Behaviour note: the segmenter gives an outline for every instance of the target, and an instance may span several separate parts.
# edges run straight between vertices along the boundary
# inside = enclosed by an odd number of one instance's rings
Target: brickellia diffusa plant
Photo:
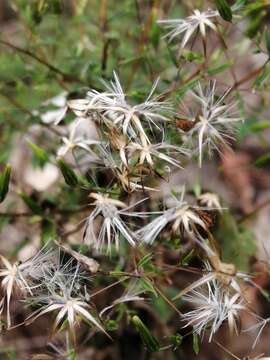
[[[140,336],[143,351],[151,353],[154,359],[164,355],[179,359],[191,356],[187,346],[191,337],[195,355],[200,356],[200,348],[207,342],[229,356],[237,358],[220,340],[219,333],[224,330],[227,336],[249,332],[253,336],[248,349],[256,348],[269,322],[269,316],[262,317],[249,299],[250,289],[257,289],[263,294],[267,293],[256,282],[247,265],[250,256],[256,254],[248,230],[236,245],[242,260],[241,264],[231,255],[224,260],[223,251],[229,245],[222,243],[223,220],[230,211],[218,195],[196,183],[174,183],[170,181],[196,162],[200,174],[205,171],[204,162],[217,162],[227,151],[232,152],[253,113],[246,110],[244,91],[256,90],[265,102],[265,90],[269,73],[270,38],[259,9],[266,10],[262,1],[251,2],[239,0],[230,5],[226,0],[215,0],[197,9],[195,1],[176,9],[187,11],[186,17],[169,18],[170,6],[168,1],[154,1],[147,5],[135,1],[134,7],[142,33],[135,56],[123,60],[113,47],[116,35],[109,32],[111,4],[101,0],[100,15],[101,33],[94,35],[100,37],[103,44],[101,62],[86,63],[84,52],[95,47],[84,33],[76,47],[77,56],[68,70],[51,64],[40,50],[36,53],[0,38],[0,43],[21,56],[28,57],[50,72],[39,76],[46,82],[53,73],[62,93],[28,110],[7,86],[0,92],[3,98],[25,114],[26,123],[22,125],[37,166],[44,170],[50,164],[59,169],[62,175],[51,195],[39,188],[38,194],[20,190],[20,182],[12,182],[14,172],[9,165],[3,167],[0,179],[0,199],[7,204],[0,216],[16,226],[16,219],[30,219],[28,225],[40,223],[41,241],[35,254],[24,261],[13,261],[2,254],[0,272],[2,293],[1,304],[2,327],[10,333],[45,319],[50,326],[49,345],[54,358],[81,359],[80,350],[89,346],[114,346],[115,339],[132,331]],[[14,11],[24,19],[24,26],[37,36],[36,26],[42,26],[43,18],[61,11],[61,2],[51,2],[60,5],[56,8],[44,0],[28,6],[33,24],[27,25],[27,14],[22,10],[23,2],[12,2]],[[239,77],[236,65],[238,58],[251,46],[263,56],[263,64]],[[72,16],[85,26],[84,12],[88,5],[81,3]],[[13,203],[18,196],[27,208],[25,212],[13,211]],[[240,320],[244,315],[250,319],[251,326],[243,329]],[[22,308],[24,318],[17,322],[15,304]],[[39,143],[33,140],[34,126],[39,126]],[[121,35],[119,41],[130,50],[127,37]],[[236,221],[232,218],[232,225],[240,236]],[[224,234],[226,241],[239,241]],[[258,20],[255,24],[250,18],[256,14]],[[85,78],[86,66],[91,78]],[[15,259],[20,249],[12,253]],[[258,34],[254,40],[254,26]],[[188,273],[187,281],[181,276]],[[144,8],[149,18],[141,12]],[[34,94],[34,86],[28,91]],[[121,358],[116,354],[113,359]]]

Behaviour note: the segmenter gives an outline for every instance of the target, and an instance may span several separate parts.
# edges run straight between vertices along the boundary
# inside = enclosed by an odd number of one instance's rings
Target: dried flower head
[[[198,10],[194,10],[193,14],[185,19],[178,19],[158,20],[158,24],[164,25],[171,30],[165,35],[171,42],[175,37],[182,37],[181,47],[184,48],[192,36],[196,31],[200,31],[200,32],[204,39],[206,35],[206,28],[208,27],[215,31],[217,30],[216,26],[212,20],[216,20],[219,15],[217,11],[209,10],[202,12]]]
[[[78,118],[70,125],[69,129],[69,133],[68,137],[64,136],[63,138],[62,136],[62,142],[64,143],[58,150],[57,155],[61,157],[65,156],[68,152],[72,151],[77,148],[83,149],[84,150],[91,155],[93,159],[98,160],[99,160],[96,154],[91,148],[91,146],[96,145],[101,145],[101,142],[97,140],[91,139],[85,134],[77,132],[80,126],[85,120],[84,118]]]
[[[146,186],[143,181],[144,177],[140,173],[138,177],[136,174],[130,174],[129,170],[126,167],[122,166],[121,167],[114,169],[114,173],[117,178],[119,181],[123,189],[128,192],[139,191],[158,191],[160,190],[150,187]]]
[[[142,165],[145,163],[151,167],[155,166],[154,165],[154,158],[158,159],[174,166],[181,168],[180,161],[176,157],[180,155],[188,156],[188,151],[182,147],[177,146],[168,144],[165,142],[154,144],[148,143],[145,138],[142,138],[141,141],[135,142],[131,142],[127,147],[131,157],[134,154],[138,154],[139,158],[138,164]],[[174,156],[167,154],[169,153],[176,155]]]
[[[53,333],[58,330],[61,324],[66,320],[73,339],[75,342],[75,328],[77,323],[82,320],[93,325],[106,334],[107,334],[99,322],[91,312],[91,307],[87,301],[90,297],[90,295],[82,293],[82,289],[86,290],[81,286],[82,280],[85,276],[78,264],[74,264],[73,259],[63,264],[59,256],[59,260],[55,265],[55,267],[44,273],[43,288],[38,294],[30,299],[34,304],[39,304],[41,307],[29,316],[26,322],[28,325],[41,316],[53,312],[58,312],[53,325]]]
[[[157,124],[158,121],[169,121],[168,114],[172,111],[170,103],[165,101],[161,101],[160,97],[153,97],[153,94],[156,89],[158,81],[155,82],[148,96],[144,102],[140,104],[133,105],[127,102],[126,96],[123,90],[118,77],[114,71],[114,77],[110,84],[104,82],[107,91],[103,92],[92,90],[87,93],[87,99],[80,99],[69,102],[70,108],[78,115],[83,117],[88,116],[89,112],[97,112],[101,114],[101,118],[105,118],[111,121],[111,123],[123,131],[124,134],[132,138],[136,137],[139,134],[147,139],[148,139],[141,121],[147,121],[149,127],[155,126],[154,127],[159,128]]]
[[[222,96],[216,97],[216,81],[210,82],[204,89],[200,83],[199,83],[196,89],[190,92],[197,101],[199,102],[200,108],[198,115],[193,119],[194,125],[187,133],[191,140],[195,135],[198,142],[199,162],[200,167],[202,166],[203,148],[207,148],[210,156],[213,149],[219,151],[221,146],[228,146],[228,141],[233,139],[234,126],[236,122],[242,120],[237,114],[234,103],[229,104],[225,104],[224,101],[230,90],[226,91]]]
[[[42,277],[45,268],[50,268],[52,261],[54,255],[55,255],[54,251],[49,250],[45,251],[41,250],[32,258],[22,263],[10,263],[4,256],[0,256],[2,264],[4,265],[4,268],[0,269],[1,285],[4,290],[5,295],[1,301],[0,308],[0,313],[2,313],[6,305],[7,311],[7,323],[8,329],[11,325],[10,304],[12,294],[17,291],[23,293],[27,293],[31,294],[34,289],[39,286],[39,282]]]
[[[220,212],[222,212],[223,209],[221,205],[220,200],[218,195],[214,193],[207,192],[202,194],[198,197],[198,199],[199,203],[207,208],[211,209],[215,209],[219,211]]]
[[[215,267],[212,266],[208,261],[204,262],[205,268],[204,267],[205,274],[200,278],[189,285],[178,293],[173,299],[175,300],[181,298],[185,294],[203,286],[211,284],[213,282],[217,282],[225,287],[230,288],[230,291],[237,292],[240,296],[242,292],[238,281],[243,281],[253,285],[251,278],[251,276],[237,270],[234,264],[226,263],[222,262],[216,254],[205,241],[198,244],[202,247],[209,259],[211,259],[211,263],[215,263]]]
[[[99,251],[106,248],[107,252],[111,254],[112,244],[114,240],[116,251],[119,251],[119,246],[120,236],[127,240],[131,246],[136,246],[136,237],[128,227],[121,216],[137,216],[137,213],[133,213],[129,211],[131,208],[121,201],[115,199],[109,198],[107,194],[91,193],[90,196],[95,200],[92,205],[95,205],[94,209],[87,219],[84,237],[85,241]],[[102,217],[102,223],[99,230],[98,236],[96,236],[95,229],[95,221],[99,215]]]
[[[209,328],[210,331],[209,338],[210,343],[214,335],[225,321],[228,321],[229,328],[231,332],[233,331],[238,332],[237,327],[237,321],[240,311],[245,309],[245,307],[239,293],[231,294],[228,289],[223,287],[215,281],[207,284],[206,288],[201,288],[192,291],[184,297],[184,300],[193,305],[196,309],[186,313],[183,316],[183,320],[187,323],[184,327],[193,326],[194,331],[199,335],[203,336],[205,331]]]
[[[175,205],[171,208],[162,212],[158,217],[141,229],[137,231],[137,235],[141,241],[146,242],[144,243],[152,244],[156,238],[165,227],[170,223],[172,224],[172,229],[175,233],[179,230],[187,233],[191,235],[192,234],[196,233],[196,226],[203,227],[205,230],[206,226],[204,222],[196,211],[200,208],[191,206],[184,200],[185,194],[185,187],[183,187],[181,192],[180,199],[174,198]],[[152,213],[153,214],[160,214],[160,212]]]

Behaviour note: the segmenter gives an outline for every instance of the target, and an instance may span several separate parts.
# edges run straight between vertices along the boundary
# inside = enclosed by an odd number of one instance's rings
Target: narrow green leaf
[[[136,328],[140,335],[142,340],[148,351],[153,352],[159,351],[160,350],[160,346],[158,340],[154,337],[146,326],[137,315],[132,317],[132,322]]]
[[[145,291],[147,291],[151,293],[155,296],[157,297],[158,295],[152,283],[148,278],[144,277],[141,277],[143,278],[140,278],[139,282],[142,287]]]
[[[261,87],[266,83],[270,76],[270,66],[268,65],[264,67],[264,68],[260,74],[255,80],[254,85],[256,88],[260,88]]]
[[[227,210],[220,219],[219,226],[213,233],[214,237],[220,245],[222,256],[222,261],[229,263],[233,263],[239,271],[248,271],[249,266],[250,262],[250,258],[255,255],[257,250],[256,245],[255,236],[251,230],[242,225],[238,224],[234,216]]]
[[[77,176],[75,173],[68,165],[63,159],[59,159],[57,162],[60,169],[65,180],[66,184],[72,187],[76,187],[78,185],[79,181]]]
[[[255,165],[257,166],[261,166],[265,165],[265,164],[270,162],[270,153],[267,153],[261,156],[255,161]]]
[[[251,38],[254,38],[258,32],[263,21],[265,14],[265,13],[263,10],[261,13],[257,13],[255,17],[254,14],[251,13],[250,16],[251,20],[248,28],[246,32],[246,35]]]
[[[51,0],[49,1],[50,7],[50,9],[53,14],[59,14],[57,15],[61,14],[62,10],[62,1],[60,0]]]
[[[146,254],[143,258],[142,257],[138,263],[138,267],[140,267],[144,268],[145,266],[146,265],[152,260],[153,256],[153,254],[151,253]]]
[[[188,266],[193,257],[194,251],[194,249],[191,249],[184,257],[180,259],[180,264],[183,266]]]
[[[128,65],[134,62],[139,62],[140,59],[141,61],[144,57],[145,56],[141,54],[139,55],[133,56],[120,61],[119,64],[122,65]]]
[[[29,210],[30,208],[34,214],[42,215],[42,210],[40,206],[33,198],[29,196],[25,193],[23,192],[19,192],[19,195],[27,206],[28,206]]]
[[[49,156],[47,152],[43,149],[37,145],[29,141],[28,142],[28,143],[35,157],[35,159],[40,167],[42,167],[48,162],[49,158]]]
[[[220,73],[229,68],[233,65],[233,62],[231,61],[229,61],[225,63],[215,67],[209,68],[207,71],[210,76],[212,76]]]
[[[167,45],[167,49],[169,54],[170,59],[177,69],[179,66],[179,62],[178,64],[177,57],[175,55],[174,51],[172,50],[170,46]]]
[[[150,32],[150,40],[154,48],[157,49],[159,44],[160,36],[160,28],[157,23],[158,22],[154,21]]]
[[[232,6],[231,8],[232,12],[235,12],[243,9],[246,4],[247,0],[237,0]]]
[[[199,338],[197,333],[193,333],[193,350],[196,355],[198,355],[200,349],[199,344]]]
[[[232,18],[232,12],[230,7],[227,1],[228,0],[215,0],[216,5],[219,13],[222,18],[226,21],[227,21],[231,22]]]
[[[166,323],[171,319],[174,313],[172,309],[164,299],[160,296],[159,297],[153,298],[151,302],[153,307],[153,309],[159,318],[163,318],[161,319]]]
[[[9,186],[11,171],[11,165],[7,164],[5,168],[1,175],[0,176],[0,203],[3,202],[6,197],[9,190]]]
[[[268,31],[266,31],[265,34],[265,44],[269,57],[270,55],[270,35]]]
[[[56,226],[54,222],[51,220],[46,218],[42,220],[41,227],[41,241],[42,245],[48,244],[50,242],[56,239]]]
[[[199,63],[201,63],[203,60],[203,55],[197,52],[192,51],[185,49],[183,49],[181,53],[181,58],[182,58],[187,61],[191,62],[195,61]]]
[[[270,128],[270,121],[260,121],[258,122],[253,124],[248,128],[253,132],[259,132],[264,130]]]
[[[118,277],[119,276],[125,276],[126,274],[126,272],[120,271],[116,271],[118,270],[114,271],[110,271],[109,274],[110,276],[114,276]]]
[[[202,191],[201,184],[199,179],[196,179],[198,180],[194,183],[193,187],[193,191],[195,195],[197,198],[201,195]]]

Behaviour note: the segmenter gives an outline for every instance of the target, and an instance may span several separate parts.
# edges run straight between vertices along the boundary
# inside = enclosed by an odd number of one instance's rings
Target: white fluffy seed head
[[[160,24],[171,30],[164,36],[171,41],[177,37],[182,37],[181,47],[184,48],[191,38],[196,32],[198,29],[204,39],[206,35],[206,29],[207,27],[215,31],[217,30],[216,26],[213,21],[217,20],[219,16],[218,11],[209,10],[202,12],[198,10],[194,10],[194,13],[190,16],[184,19],[178,19],[158,20],[159,25]]]
[[[203,151],[206,147],[210,156],[214,150],[220,152],[220,146],[228,146],[228,142],[233,139],[233,135],[235,131],[235,127],[236,123],[243,119],[237,115],[236,104],[233,103],[225,104],[225,100],[230,90],[229,88],[222,96],[216,96],[216,82],[210,81],[207,86],[203,87],[199,82],[195,89],[190,92],[193,97],[198,103],[199,107],[199,111],[197,115],[193,120],[193,125],[190,130],[186,133],[187,137],[187,142],[192,141],[195,139],[198,144],[197,150],[199,154],[199,165],[202,166]]]
[[[244,302],[239,293],[231,293],[230,289],[224,287],[215,280],[210,281],[212,282],[207,282],[205,286],[192,291],[188,294],[184,296],[184,300],[196,308],[195,309],[184,314],[183,319],[186,323],[185,327],[192,326],[195,332],[199,335],[203,336],[206,330],[209,329],[210,333],[208,338],[210,343],[214,335],[225,321],[227,321],[231,332],[237,332],[237,321],[240,315],[240,311],[245,309]]]
[[[154,82],[151,91],[143,103],[133,105],[128,101],[119,80],[118,76],[115,71],[113,74],[113,80],[109,83],[103,81],[106,90],[103,93],[96,90],[92,90],[87,93],[87,98],[83,99],[73,100],[69,102],[69,106],[75,113],[78,117],[88,117],[90,112],[100,113],[100,119],[108,119],[113,125],[122,130],[123,134],[128,136],[130,138],[134,138],[138,136],[148,139],[143,126],[142,122],[146,121],[149,127],[154,127],[158,128],[158,122],[168,121],[169,117],[172,113],[172,105],[167,101],[161,101],[160,97],[154,97],[153,94],[157,88],[158,81]]]
[[[32,297],[32,302],[41,306],[38,310],[33,313],[28,317],[27,322],[30,323],[34,321],[41,316],[53,312],[57,313],[53,326],[53,331],[56,331],[66,319],[70,331],[74,340],[75,340],[75,327],[79,320],[82,320],[93,325],[103,332],[106,333],[98,320],[92,315],[90,306],[87,301],[90,297],[85,292],[85,288],[82,283],[85,283],[86,278],[79,264],[72,259],[64,263],[59,256],[59,260],[54,267],[45,272],[42,290],[37,295]]]

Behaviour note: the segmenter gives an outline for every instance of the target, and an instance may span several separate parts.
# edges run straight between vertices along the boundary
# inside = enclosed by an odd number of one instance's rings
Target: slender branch
[[[35,117],[32,112],[23,105],[13,98],[4,93],[5,92],[0,91],[0,96],[4,97],[9,103],[13,105],[24,113],[32,118],[34,118]],[[43,122],[39,122],[39,125],[46,128],[47,129],[56,135],[62,137],[63,134],[54,127],[50,126],[50,124],[47,124]],[[18,127],[18,124],[16,124],[16,127]]]
[[[33,216],[33,213],[29,212],[0,212],[0,218],[3,217],[10,217],[14,218],[23,217],[28,217]]]
[[[26,108],[16,100],[13,98],[5,94],[4,92],[0,91],[0,96],[4,97],[9,103],[13,105],[20,110],[31,117],[33,117],[33,116],[32,112],[28,109]]]
[[[126,278],[121,278],[121,279],[109,285],[104,288],[101,289],[97,291],[92,294],[91,293],[91,298],[92,298],[97,295],[117,285],[127,280],[128,277],[124,277]]]
[[[178,310],[178,309],[171,300],[167,298],[165,294],[156,286],[158,285],[154,285],[154,288],[159,294],[163,299],[164,301],[168,303],[168,305],[174,309],[178,314],[178,315],[182,316],[182,314],[180,310]]]
[[[0,39],[0,44],[4,45],[8,47],[33,59],[45,66],[51,71],[59,75],[61,75],[64,81],[75,82],[84,83],[81,79],[71,74],[66,73],[56,67],[50,63],[28,50],[20,47],[16,45],[10,43],[4,40]]]
[[[68,214],[72,214],[82,212],[88,209],[88,205],[73,209],[55,209],[50,212],[53,214],[61,214],[63,215]],[[34,215],[34,213],[30,212],[11,212],[7,211],[9,212],[0,212],[0,217],[11,217],[15,218],[20,217],[29,217]],[[48,215],[47,212],[46,215]]]
[[[214,343],[219,346],[222,350],[228,354],[233,358],[238,360],[242,360],[240,358],[235,355],[224,346],[220,343],[218,341],[214,340]]]
[[[269,61],[270,59],[268,58],[263,65],[262,65],[256,69],[252,70],[251,72],[241,78],[240,80],[236,81],[230,90],[230,93],[233,89],[234,90],[244,83],[249,81],[256,76],[262,71]]]

